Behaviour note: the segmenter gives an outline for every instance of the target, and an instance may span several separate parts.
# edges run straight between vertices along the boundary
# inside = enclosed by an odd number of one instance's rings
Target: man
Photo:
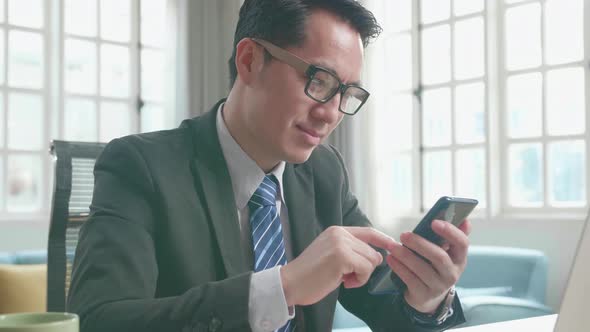
[[[82,331],[247,331],[330,331],[337,300],[377,331],[439,331],[464,321],[460,304],[451,289],[465,267],[469,222],[461,230],[436,221],[432,228],[449,242],[446,251],[409,232],[400,236],[404,246],[372,228],[349,188],[347,175],[340,155],[334,148],[320,145],[345,115],[359,112],[369,93],[359,86],[364,46],[381,31],[372,14],[353,0],[246,0],[241,9],[230,67],[232,86],[229,96],[204,115],[184,122],[178,129],[126,137],[109,143],[95,166],[95,189],[91,209],[92,215],[81,231],[67,309],[80,315]],[[409,287],[402,296],[374,296],[367,293],[366,282],[383,257],[372,246],[388,250],[387,263]],[[432,263],[428,264],[407,248],[417,251]]]

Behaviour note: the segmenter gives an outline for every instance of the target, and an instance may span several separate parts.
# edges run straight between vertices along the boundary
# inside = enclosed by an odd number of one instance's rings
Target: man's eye
[[[315,78],[311,81],[316,85],[320,86],[324,86],[326,85],[326,81],[316,78]]]

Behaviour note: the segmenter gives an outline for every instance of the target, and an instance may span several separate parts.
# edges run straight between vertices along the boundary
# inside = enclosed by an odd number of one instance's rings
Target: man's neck
[[[237,105],[243,105],[245,104],[236,102],[237,98],[231,92],[222,108],[222,118],[230,134],[242,149],[265,173],[269,173],[273,169],[280,163],[280,160],[272,160],[269,158],[265,158],[263,151],[257,148],[260,144],[256,142],[255,136],[251,135],[242,123]]]

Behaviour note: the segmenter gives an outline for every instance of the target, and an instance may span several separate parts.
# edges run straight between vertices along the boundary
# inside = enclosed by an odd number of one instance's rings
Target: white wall
[[[34,249],[46,249],[47,245],[48,231],[48,223],[43,222],[13,221],[9,222],[0,222],[0,252],[21,250]]]

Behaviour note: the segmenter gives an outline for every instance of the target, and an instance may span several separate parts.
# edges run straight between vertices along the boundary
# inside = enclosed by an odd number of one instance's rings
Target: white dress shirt
[[[218,110],[216,122],[218,136],[222,152],[227,164],[236,204],[243,250],[249,266],[254,269],[254,258],[250,225],[248,202],[266,175],[263,171],[243,150],[231,135],[228,130],[223,117],[223,103]],[[266,270],[253,273],[250,284],[249,299],[249,311],[248,316],[252,331],[272,331],[278,329],[295,316],[295,309],[287,306],[280,276],[280,265]],[[284,198],[282,180],[286,162],[282,161],[269,174],[274,174],[278,182],[278,190],[280,194],[276,199],[276,205],[280,218],[283,233],[287,262],[293,258],[291,247],[290,232],[287,209]]]

